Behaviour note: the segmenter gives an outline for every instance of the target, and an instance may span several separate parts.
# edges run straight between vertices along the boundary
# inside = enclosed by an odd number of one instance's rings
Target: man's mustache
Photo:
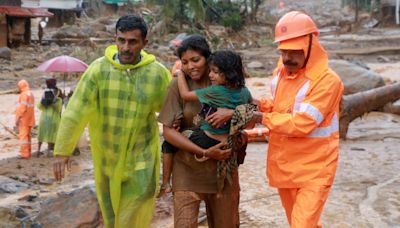
[[[128,57],[133,56],[133,53],[129,52],[121,52],[120,55],[123,56],[127,56]]]
[[[299,63],[289,60],[282,62],[285,64],[283,65],[292,66],[297,66],[298,64]]]

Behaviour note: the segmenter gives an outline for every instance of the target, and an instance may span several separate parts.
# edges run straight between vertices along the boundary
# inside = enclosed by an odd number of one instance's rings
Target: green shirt
[[[239,105],[249,103],[252,101],[252,97],[250,91],[245,87],[240,88],[236,89],[231,89],[225,86],[219,85],[213,85],[202,89],[194,90],[199,100],[203,105],[206,104],[214,108],[222,108],[235,109]],[[213,134],[229,134],[229,123],[226,127],[220,128],[214,128],[210,125],[209,125],[207,121],[202,121],[200,128],[205,131],[209,132]]]

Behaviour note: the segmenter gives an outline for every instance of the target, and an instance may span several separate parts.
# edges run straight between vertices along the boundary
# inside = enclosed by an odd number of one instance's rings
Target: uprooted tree
[[[400,108],[391,104],[400,98],[400,82],[397,83],[353,94],[343,96],[340,109],[340,119],[339,130],[341,138],[346,138],[346,136],[350,122],[366,113],[373,111],[380,110],[385,110],[383,111],[399,114],[398,112]]]

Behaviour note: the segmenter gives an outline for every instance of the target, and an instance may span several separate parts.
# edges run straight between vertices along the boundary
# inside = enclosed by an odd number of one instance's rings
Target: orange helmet
[[[278,42],[298,37],[313,33],[317,36],[320,34],[313,20],[309,16],[304,13],[297,11],[291,11],[282,16],[278,22],[275,28],[275,41],[273,42]]]

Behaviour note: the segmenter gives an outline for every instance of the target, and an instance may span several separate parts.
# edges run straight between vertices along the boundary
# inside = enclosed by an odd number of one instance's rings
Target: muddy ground
[[[336,178],[321,220],[326,227],[348,228],[353,227],[399,227],[400,221],[400,137],[399,116],[374,111],[351,123],[347,139],[340,142],[340,160]],[[18,160],[18,142],[16,138],[0,126],[0,175],[9,177],[31,185],[29,189],[17,194],[0,194],[0,206],[17,205],[25,209],[34,217],[40,211],[40,202],[62,191],[69,191],[87,184],[93,184],[93,169],[89,147],[84,135],[81,145],[82,151],[80,156],[74,157],[73,171],[60,183],[55,182],[52,173],[52,158],[42,157],[33,157],[29,160]],[[253,143],[249,145],[245,164],[240,167],[241,196],[240,207],[241,227],[288,227],[276,190],[269,187],[265,172],[268,143]],[[321,34],[321,41],[328,51],[331,58],[349,60],[363,63],[384,77],[386,82],[400,81],[400,53],[395,50],[379,50],[375,52],[367,53],[377,47],[397,47],[400,30],[396,28],[363,29],[347,34],[332,33]],[[21,79],[26,79],[31,82],[36,100],[39,101],[44,83],[43,77],[47,75],[38,71],[34,68],[45,60],[58,55],[76,53],[76,49],[87,50],[102,50],[106,44],[96,44],[96,47],[89,47],[75,43],[59,45],[53,42],[48,42],[43,46],[33,45],[12,49],[12,61],[0,59],[0,91],[15,89],[16,82]],[[270,97],[269,90],[270,74],[279,55],[272,44],[236,49],[242,54],[246,65],[255,61],[261,62],[263,66],[256,68],[248,68],[251,78],[247,79],[247,84],[254,97]],[[173,227],[172,197],[168,196],[157,201],[152,227]],[[12,129],[14,121],[14,112],[17,99],[17,94],[0,95],[0,122]],[[148,46],[149,52],[156,54],[165,65],[171,66],[173,57],[166,47],[166,43],[160,43]],[[339,8],[331,1],[320,1],[315,5],[305,3],[305,7],[315,11],[320,11],[320,6],[327,3],[333,10],[331,15],[336,15]],[[69,75],[65,88],[67,92],[77,79]],[[36,151],[37,139],[33,138],[33,151]],[[354,53],[354,50],[364,50],[366,54]],[[26,200],[28,196],[36,196],[34,201]],[[200,226],[207,227],[206,222],[202,221]],[[62,82],[62,75],[55,75]],[[64,85],[60,82],[59,87],[64,90]],[[36,118],[41,114],[36,109]],[[50,28],[44,36],[49,36]],[[47,149],[45,144],[42,149]],[[279,1],[269,1],[274,3]]]
[[[347,140],[340,143],[340,161],[336,179],[322,217],[323,224],[328,227],[397,227],[400,222],[400,155],[398,151],[400,140],[399,116],[377,112],[373,112],[353,122],[350,127]],[[28,211],[33,217],[40,209],[40,201],[56,195],[57,192],[66,192],[84,185],[93,183],[93,169],[89,148],[84,147],[81,155],[74,158],[73,171],[60,183],[54,182],[52,175],[52,158],[43,157],[26,160],[19,160],[14,157],[18,154],[18,141],[1,128],[0,133],[0,155],[3,159],[0,163],[0,175],[8,176],[31,185],[29,189],[17,194],[1,194],[0,206],[9,205],[17,205]],[[241,227],[287,227],[284,211],[281,206],[276,190],[268,186],[268,181],[265,176],[267,143],[253,143],[249,145],[245,164],[240,167],[241,198],[240,207]],[[152,227],[173,227],[172,197],[168,196],[157,201]],[[0,120],[6,123],[12,121],[13,106],[16,98],[15,94],[0,96],[1,110]],[[269,78],[250,78],[247,82],[252,92],[256,96],[268,95]],[[28,195],[39,197],[31,203],[25,200]],[[35,90],[35,97],[39,98],[40,90]],[[397,65],[397,72],[400,72],[400,67]],[[207,227],[203,221],[202,226]]]

